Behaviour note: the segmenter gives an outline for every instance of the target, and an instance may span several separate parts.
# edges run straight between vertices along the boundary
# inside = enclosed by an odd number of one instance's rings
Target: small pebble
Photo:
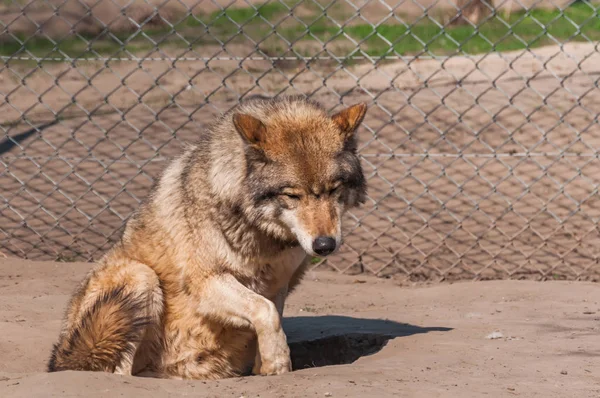
[[[487,336],[485,337],[488,339],[498,339],[503,338],[503,334],[500,332],[494,331],[496,332],[493,332]]]
[[[331,393],[327,392],[323,395],[326,397],[330,397],[333,395]]]
[[[567,375],[569,373],[565,370],[562,370],[560,373],[563,375]]]

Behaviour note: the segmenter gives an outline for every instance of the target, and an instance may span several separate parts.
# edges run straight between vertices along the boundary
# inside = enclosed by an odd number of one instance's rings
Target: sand
[[[163,380],[83,372],[45,373],[45,364],[60,327],[61,317],[69,294],[91,265],[84,263],[33,262],[14,258],[0,260],[0,397],[25,397],[74,396],[97,397],[141,396],[146,397],[182,396],[209,397],[356,397],[362,396],[469,397],[595,397],[600,396],[600,341],[598,337],[600,314],[600,290],[596,284],[581,282],[490,281],[401,287],[392,280],[370,277],[344,276],[322,271],[311,273],[298,291],[292,295],[286,308],[284,324],[291,348],[295,371],[281,376],[236,378],[212,382]]]

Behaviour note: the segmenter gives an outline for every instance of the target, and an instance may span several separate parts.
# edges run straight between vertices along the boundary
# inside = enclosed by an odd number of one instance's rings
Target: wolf
[[[342,217],[347,210],[364,203],[367,191],[365,179],[357,153],[356,131],[366,114],[367,105],[360,102],[330,116],[321,104],[301,96],[262,97],[254,96],[240,103],[220,117],[165,168],[145,200],[129,219],[120,240],[102,258],[84,279],[69,301],[61,330],[48,362],[48,371],[78,370],[179,379],[217,379],[251,374],[272,375],[291,371],[290,353],[281,322],[285,300],[301,281],[313,256],[324,257],[336,252],[342,243]]]

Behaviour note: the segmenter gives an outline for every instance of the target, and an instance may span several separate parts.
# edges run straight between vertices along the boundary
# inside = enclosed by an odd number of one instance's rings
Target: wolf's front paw
[[[266,356],[257,355],[253,373],[263,375],[276,375],[286,373],[292,370],[289,348],[284,338],[282,341],[273,344],[268,351],[270,355]]]
[[[262,363],[260,369],[259,373],[262,375],[277,375],[289,372],[292,370],[291,361],[289,357],[283,358],[273,361],[266,361]]]

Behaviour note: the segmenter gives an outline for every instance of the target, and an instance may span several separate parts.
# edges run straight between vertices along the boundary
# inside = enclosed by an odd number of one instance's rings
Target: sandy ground
[[[599,338],[600,292],[597,285],[583,282],[488,281],[401,288],[391,280],[369,277],[342,276],[324,272],[310,274],[304,284],[291,298],[285,312],[285,325],[296,371],[282,376],[237,378],[213,382],[160,380],[82,372],[44,373],[44,365],[60,326],[60,319],[68,296],[91,265],[79,263],[32,262],[12,258],[0,260],[0,371],[0,397],[132,396],[263,397],[358,397],[362,396],[453,397],[598,397],[600,393],[600,342]],[[486,338],[494,331],[502,334],[498,339]]]

